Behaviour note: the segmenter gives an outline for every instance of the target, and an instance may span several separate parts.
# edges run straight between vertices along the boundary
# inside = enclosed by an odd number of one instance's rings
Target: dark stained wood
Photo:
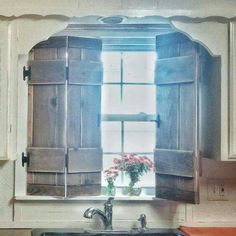
[[[80,149],[69,149],[68,160],[68,171],[69,173],[78,172],[97,172],[102,170],[102,149],[94,148],[84,148]]]
[[[81,186],[75,185],[71,186],[67,186],[67,195],[70,199],[72,197],[83,196],[97,196],[101,195],[101,184],[93,184],[89,185],[85,184],[87,185],[79,185]]]
[[[99,172],[83,173],[68,173],[67,176],[67,184],[71,186],[76,185],[80,186],[81,185],[92,185],[101,184],[101,172],[99,169]]]
[[[101,52],[100,50],[88,49],[82,49],[82,60],[87,61],[95,61],[100,62],[101,60]]]
[[[156,197],[158,198],[162,198],[177,201],[182,201],[188,203],[199,203],[199,198],[196,190],[194,187],[194,180],[193,178],[189,178],[177,176],[170,176],[166,175],[156,174],[156,183],[157,181],[156,188]]]
[[[68,39],[68,47],[70,48],[74,48],[91,49],[96,49],[100,51],[102,50],[102,41],[98,39],[91,38],[87,38],[77,37],[69,36]]]
[[[53,196],[64,197],[65,195],[65,188],[64,186],[48,185],[29,184],[28,184],[27,185],[27,194],[30,195],[48,196]]]
[[[67,119],[67,143],[68,147],[72,147],[77,148],[81,147],[81,143],[82,133],[81,135],[82,127],[81,129],[82,121],[82,110],[81,105],[82,101],[81,96],[81,86],[69,85],[68,86],[68,94]]]
[[[179,86],[177,85],[172,85],[170,86],[162,86],[157,88],[157,112],[160,116],[160,127],[157,127],[157,131],[156,146],[157,148],[166,149],[178,149],[178,132],[179,126],[178,128],[179,118],[179,108],[178,104],[179,98]]]
[[[65,127],[64,123],[65,117],[65,85],[47,85],[43,86],[41,85],[39,86],[34,86],[33,97],[33,122],[32,145],[35,147],[64,147],[64,137]]]
[[[157,85],[173,83],[180,83],[193,82],[195,77],[195,70],[196,66],[195,57],[193,56],[180,56],[182,57],[177,57],[165,59],[161,59],[157,61],[156,72],[155,80]]]
[[[35,49],[33,50],[34,54],[34,60],[47,60],[45,61],[52,60],[56,60],[57,58],[57,48],[41,48],[39,49]]]
[[[60,48],[64,47],[65,49],[67,42],[67,36],[61,36],[57,37],[51,37],[47,40],[41,42],[34,46],[34,49],[41,48]]]
[[[198,203],[199,199],[198,186],[198,153],[196,149],[197,135],[197,122],[196,112],[197,108],[196,91],[198,87],[199,66],[198,62],[197,51],[198,47],[196,43],[190,41],[188,37],[179,33],[174,33],[170,34],[157,36],[157,51],[159,59],[156,64],[155,79],[157,86],[157,113],[160,114],[160,127],[157,126],[157,135],[156,148],[154,153],[154,157],[156,170],[156,197],[178,201],[182,201],[192,203]]]
[[[172,150],[156,149],[154,153],[154,160],[157,174],[163,174],[180,176],[185,177],[194,177],[193,168],[194,163],[193,162],[194,158],[194,154],[193,151]]]
[[[66,79],[66,64],[65,60],[43,60],[41,61],[32,61],[28,64],[31,66],[31,79],[29,80],[29,84],[64,84]]]
[[[28,87],[28,112],[27,129],[28,127],[27,132],[27,145],[28,147],[32,147],[33,141],[33,99],[34,95],[33,93],[34,87],[30,85]]]
[[[102,78],[103,74],[102,69],[102,65],[100,62],[84,61],[73,60],[69,60],[69,83],[74,84],[96,84],[100,85],[102,82]]]
[[[74,60],[81,61],[82,59],[82,49],[80,48],[68,48],[68,56],[69,60]]]
[[[179,128],[179,148],[182,150],[192,150],[195,144],[196,124],[195,126],[196,120],[196,112],[195,85],[193,84],[181,84],[179,90],[180,96],[179,104],[180,104],[179,108],[180,112],[179,114],[180,116],[179,121],[180,119]]]
[[[28,171],[41,172],[64,172],[65,160],[65,152],[64,148],[38,148],[34,147],[30,148],[30,147],[26,150],[29,152],[30,156],[30,164],[28,168]]]
[[[81,91],[82,95],[82,121],[81,125],[82,129],[81,146],[85,148],[92,148],[96,147],[97,148],[101,147],[101,127],[100,123],[101,123],[100,119],[101,107],[101,87],[99,86],[83,86]]]
[[[221,135],[220,135],[222,127],[221,126],[221,71],[221,60],[220,56],[216,56],[212,57],[203,47],[200,47],[201,59],[200,61],[201,65],[201,78],[200,85],[201,87],[200,92],[201,100],[200,123],[201,123],[200,130],[201,128],[199,142],[201,152],[203,157],[217,160],[221,160]]]

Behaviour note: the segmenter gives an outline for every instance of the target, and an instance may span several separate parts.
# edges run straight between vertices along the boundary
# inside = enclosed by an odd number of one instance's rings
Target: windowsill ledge
[[[77,201],[91,201],[89,200],[98,201],[106,201],[109,196],[104,195],[96,196],[82,196],[71,198],[56,197],[46,196],[33,196],[27,195],[23,196],[15,196],[15,201],[72,201],[70,202]],[[141,196],[114,196],[114,200],[123,201],[145,201],[162,200],[154,197],[156,196],[148,195],[145,195]]]

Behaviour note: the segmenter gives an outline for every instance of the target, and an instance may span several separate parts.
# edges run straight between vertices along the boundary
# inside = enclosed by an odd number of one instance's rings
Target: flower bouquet
[[[105,179],[107,182],[107,186],[106,191],[107,189],[107,195],[112,196],[114,196],[116,191],[114,183],[116,179],[116,178],[118,175],[118,171],[115,167],[111,167],[105,170],[104,171],[105,175]]]
[[[153,163],[148,157],[144,156],[139,156],[136,154],[128,154],[126,155],[122,155],[121,158],[114,158],[113,161],[115,165],[113,168],[117,170],[123,171],[128,175],[130,179],[129,186],[125,189],[125,193],[128,193],[128,195],[139,196],[141,192],[141,188],[139,188],[135,186],[140,179],[141,176],[151,170],[154,170],[154,165]]]

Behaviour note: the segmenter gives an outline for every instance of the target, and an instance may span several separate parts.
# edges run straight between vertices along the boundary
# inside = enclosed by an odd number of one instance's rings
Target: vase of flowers
[[[115,167],[111,167],[109,168],[104,171],[105,175],[105,180],[107,181],[106,194],[110,196],[114,196],[116,192],[115,184],[114,183],[118,175],[118,171]]]
[[[130,181],[128,187],[127,186],[124,190],[124,194],[125,193],[131,196],[139,196],[141,193],[141,188],[137,187],[138,182],[140,181],[140,177],[144,175],[146,173],[151,170],[154,170],[154,165],[153,163],[148,157],[144,156],[139,156],[136,154],[128,154],[126,155],[122,155],[121,158],[114,158],[113,162],[115,164],[114,168],[121,171],[124,171],[127,176],[129,176]]]

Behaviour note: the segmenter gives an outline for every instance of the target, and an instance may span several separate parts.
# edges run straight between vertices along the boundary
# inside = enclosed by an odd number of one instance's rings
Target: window
[[[113,158],[125,153],[134,153],[147,156],[153,161],[153,153],[155,146],[155,125],[156,103],[156,87],[154,83],[154,74],[156,58],[156,52],[148,51],[105,51],[102,53],[103,71],[102,100],[102,136],[103,158],[103,169],[109,168],[112,164]],[[155,187],[155,178],[154,173],[149,172],[141,178],[140,186],[144,186]],[[123,173],[116,181],[116,185],[121,186],[127,186],[128,182],[127,178]],[[103,177],[103,185],[107,185],[106,184]]]
[[[198,86],[200,74],[199,53],[198,44],[191,41],[184,35],[180,33],[171,33],[157,36],[156,51],[105,51],[102,56],[103,66],[101,60],[102,44],[101,40],[67,36],[52,38],[35,46],[33,58],[30,62],[32,74],[28,82],[29,94],[28,144],[27,151],[30,155],[30,164],[28,168],[28,194],[70,197],[85,195],[99,195],[101,191],[101,184],[102,163],[106,169],[111,164],[113,157],[122,153],[141,153],[153,158],[157,169],[155,175],[155,196],[166,199],[197,202],[197,176],[198,172],[196,164],[198,159]],[[150,178],[154,177],[150,175],[142,179],[142,186],[150,186]],[[121,176],[117,184],[123,186],[126,176]],[[158,58],[155,64],[157,50]]]

